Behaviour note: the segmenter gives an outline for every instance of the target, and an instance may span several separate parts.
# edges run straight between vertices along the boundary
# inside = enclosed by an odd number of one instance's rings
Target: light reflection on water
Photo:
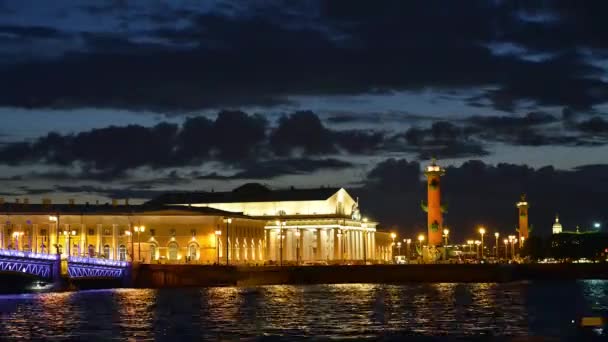
[[[608,281],[580,281],[576,282],[526,282],[501,284],[487,283],[458,284],[448,283],[395,285],[347,284],[339,285],[224,287],[193,289],[124,289],[0,296],[0,335],[4,338],[13,338],[18,340],[43,338],[91,340],[107,339],[164,340],[234,339],[261,336],[273,336],[286,338],[317,336],[333,338],[372,338],[381,336],[428,335],[438,336],[459,335],[562,336],[572,327],[571,320],[576,320],[583,315],[608,316]]]

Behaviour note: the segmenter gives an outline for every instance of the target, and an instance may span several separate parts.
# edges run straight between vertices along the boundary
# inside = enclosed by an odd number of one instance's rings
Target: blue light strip
[[[26,252],[14,250],[0,250],[0,256],[17,257],[22,258],[26,258],[44,260],[57,260],[59,256],[55,254],[46,254],[40,253]]]
[[[110,266],[119,267],[127,267],[129,262],[123,261],[113,260],[97,258],[79,257],[73,256],[68,257],[68,262],[96,265]]]

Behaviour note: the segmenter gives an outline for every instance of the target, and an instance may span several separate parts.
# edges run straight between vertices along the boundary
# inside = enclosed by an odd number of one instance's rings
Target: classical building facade
[[[257,184],[248,184],[229,192],[169,193],[142,205],[130,205],[125,202],[100,205],[80,204],[52,204],[46,199],[43,204],[31,204],[26,201],[7,203],[0,199],[0,248],[53,254],[96,257],[120,260],[158,263],[247,264],[274,264],[360,262],[385,262],[391,259],[391,240],[388,233],[376,232],[376,223],[361,217],[357,202],[343,189],[306,189],[272,190]]]
[[[389,261],[391,257],[391,242],[388,233],[376,232],[377,223],[362,217],[358,203],[342,188],[295,189],[279,190],[272,190],[260,184],[250,183],[229,192],[180,193],[167,194],[149,203],[194,208],[208,208],[241,214],[264,222],[264,241],[266,241],[266,257],[269,262],[278,264],[311,263],[334,263],[350,261]],[[375,241],[377,237],[381,235],[379,244]]]

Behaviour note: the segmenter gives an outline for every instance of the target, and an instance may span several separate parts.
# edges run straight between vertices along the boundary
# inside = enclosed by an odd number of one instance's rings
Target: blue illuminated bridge
[[[56,280],[63,276],[75,279],[90,279],[101,278],[120,279],[126,276],[130,266],[129,262],[95,258],[79,257],[71,256],[61,261],[59,254],[47,254],[28,252],[13,250],[4,250],[0,249],[0,272],[22,273],[50,280]]]

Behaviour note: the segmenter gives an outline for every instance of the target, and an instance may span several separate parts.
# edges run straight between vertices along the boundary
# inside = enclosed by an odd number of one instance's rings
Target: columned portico
[[[282,257],[283,263],[294,264],[298,261],[305,263],[309,262],[318,263],[338,263],[342,261],[361,261],[365,259],[372,261],[375,257],[372,252],[375,248],[375,223],[371,222],[362,223],[362,221],[339,218],[333,219],[309,219],[301,217],[282,217],[278,221],[270,219],[265,228],[268,239],[268,258],[273,262],[280,263],[281,254],[279,231],[283,231],[284,238],[283,253]]]

